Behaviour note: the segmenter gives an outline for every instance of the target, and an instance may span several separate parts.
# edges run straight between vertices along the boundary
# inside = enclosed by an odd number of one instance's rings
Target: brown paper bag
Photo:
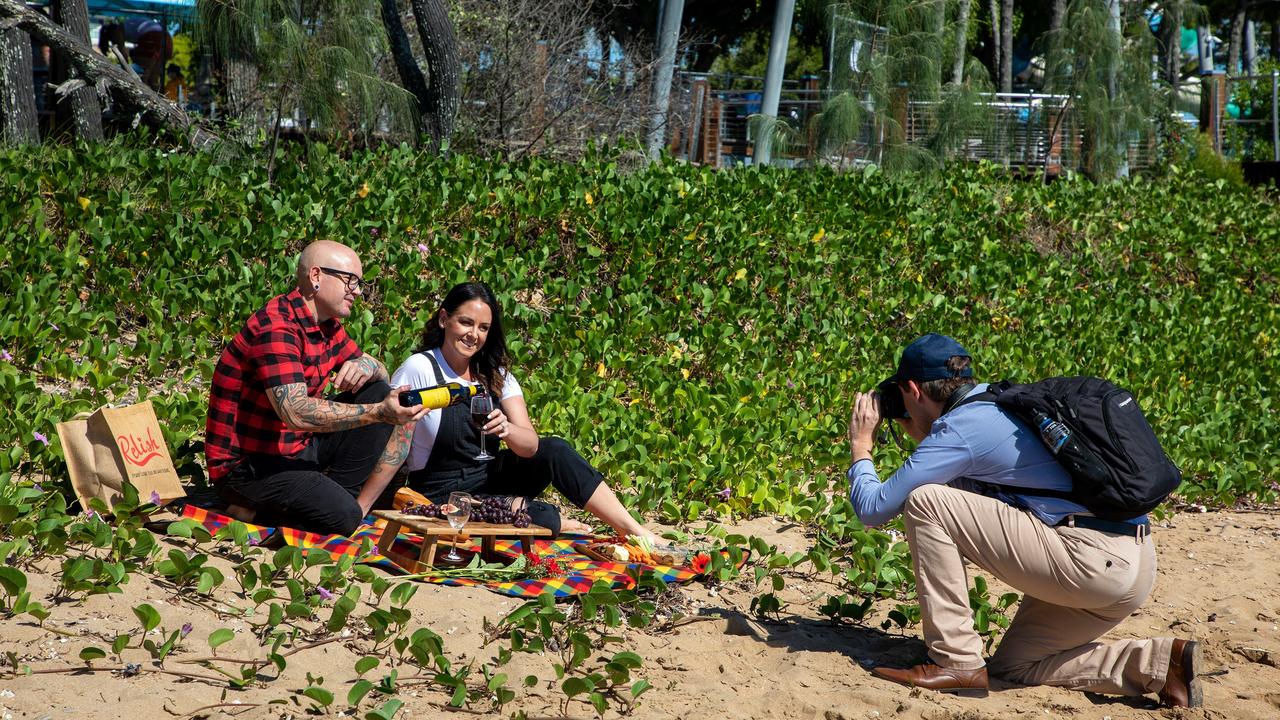
[[[91,498],[101,498],[110,509],[122,496],[124,481],[128,480],[138,491],[140,502],[149,502],[153,491],[158,494],[162,504],[186,496],[159,427],[150,399],[140,403],[120,408],[104,407],[91,414],[82,413],[71,420],[57,425],[74,490],[83,507],[87,509]]]

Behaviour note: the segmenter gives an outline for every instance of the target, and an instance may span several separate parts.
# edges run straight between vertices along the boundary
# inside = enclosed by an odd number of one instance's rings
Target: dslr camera
[[[881,418],[886,420],[904,418],[908,417],[908,413],[905,407],[901,389],[895,380],[890,379],[884,381],[877,386],[877,392],[878,406]]]

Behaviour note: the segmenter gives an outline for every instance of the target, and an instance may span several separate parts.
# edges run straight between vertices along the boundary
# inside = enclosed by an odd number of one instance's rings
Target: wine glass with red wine
[[[474,425],[480,429],[480,452],[474,459],[484,461],[491,460],[494,456],[489,454],[486,449],[484,426],[488,423],[490,414],[494,409],[491,396],[486,393],[481,393],[472,397],[470,404],[471,419]]]

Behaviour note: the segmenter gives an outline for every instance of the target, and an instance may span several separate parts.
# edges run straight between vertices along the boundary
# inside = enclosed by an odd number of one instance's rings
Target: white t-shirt
[[[390,384],[392,388],[407,385],[412,389],[420,389],[448,382],[457,382],[467,385],[480,385],[467,381],[456,375],[444,358],[439,348],[434,348],[431,352],[445,377],[438,378],[430,361],[424,353],[416,353],[407,359],[392,375]],[[442,410],[432,410],[419,420],[414,430],[407,466],[409,472],[424,468],[432,451],[439,427]],[[503,386],[500,402],[524,394],[518,382],[507,369],[502,368]]]

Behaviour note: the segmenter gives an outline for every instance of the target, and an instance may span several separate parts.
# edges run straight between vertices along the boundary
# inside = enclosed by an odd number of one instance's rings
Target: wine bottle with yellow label
[[[480,387],[456,382],[451,382],[422,389],[403,391],[399,393],[399,401],[402,406],[409,407],[420,404],[431,409],[439,409],[465,402],[480,391]]]

